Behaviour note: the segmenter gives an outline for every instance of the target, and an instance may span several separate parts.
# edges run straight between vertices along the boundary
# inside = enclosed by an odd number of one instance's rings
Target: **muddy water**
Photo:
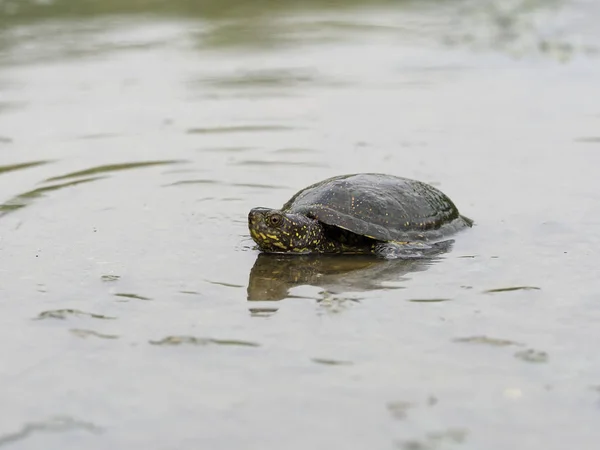
[[[373,3],[359,9],[350,3],[328,10],[315,1],[300,9],[287,9],[259,1],[254,9],[234,4],[171,2],[141,9],[140,3],[87,2],[87,7],[65,1],[41,4],[1,3],[0,60],[0,351],[0,447],[13,449],[116,448],[305,449],[594,449],[599,438],[600,360],[597,349],[600,294],[597,257],[600,246],[600,107],[599,10],[597,2],[455,2]],[[258,255],[247,234],[246,215],[251,206],[279,206],[298,189],[331,175],[361,171],[386,172],[430,182],[445,191],[477,226],[459,235],[448,253],[419,261],[377,261],[367,258],[284,258]]]

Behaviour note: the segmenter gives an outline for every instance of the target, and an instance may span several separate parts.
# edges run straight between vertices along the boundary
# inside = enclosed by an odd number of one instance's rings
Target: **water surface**
[[[234,2],[57,2],[0,3],[0,335],[2,339],[0,448],[309,449],[593,449],[598,441],[600,284],[598,280],[600,127],[599,4],[591,1],[507,1],[341,2],[331,7],[315,0],[291,7],[264,1],[249,6]],[[422,261],[377,261],[367,258],[276,259],[258,255],[247,233],[246,214],[254,206],[280,207],[296,190],[332,175],[364,171],[391,173],[432,183],[447,193],[477,226],[459,235],[448,253]]]

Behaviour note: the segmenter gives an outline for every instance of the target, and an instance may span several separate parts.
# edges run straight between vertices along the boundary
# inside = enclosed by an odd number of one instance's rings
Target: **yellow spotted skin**
[[[415,241],[435,241],[464,228],[471,227],[472,221],[460,214],[452,201],[438,189],[419,181],[382,174],[354,174],[334,177],[312,185],[298,192],[280,209],[253,208],[248,215],[248,225],[251,236],[263,252],[324,253],[373,253],[380,243],[391,243],[407,245]]]

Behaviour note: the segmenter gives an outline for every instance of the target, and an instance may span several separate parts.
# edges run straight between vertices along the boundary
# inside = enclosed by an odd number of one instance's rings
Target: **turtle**
[[[248,225],[251,236],[260,251],[267,253],[338,253],[381,254],[392,248],[398,251],[431,248],[432,243],[439,242],[452,233],[472,226],[472,220],[460,214],[457,208],[450,198],[433,186],[417,180],[379,173],[357,173],[331,177],[302,189],[293,196],[279,209],[260,207],[252,208],[248,215]]]

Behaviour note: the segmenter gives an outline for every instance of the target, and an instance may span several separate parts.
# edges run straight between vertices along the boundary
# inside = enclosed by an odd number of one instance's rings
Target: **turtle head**
[[[254,208],[248,214],[248,225],[251,236],[261,250],[265,252],[294,252],[305,253],[317,250],[324,239],[324,230],[319,222],[302,214],[286,213],[279,210],[264,208]]]

